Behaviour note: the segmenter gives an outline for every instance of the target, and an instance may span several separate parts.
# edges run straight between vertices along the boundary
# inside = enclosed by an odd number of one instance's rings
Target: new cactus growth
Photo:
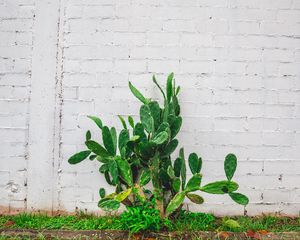
[[[129,87],[134,96],[142,102],[140,109],[140,121],[135,122],[131,116],[128,117],[129,128],[126,121],[122,116],[118,116],[123,128],[118,135],[114,127],[105,126],[97,116],[88,116],[98,127],[102,133],[102,144],[92,140],[91,132],[87,131],[85,144],[88,149],[72,155],[68,160],[70,164],[77,164],[85,159],[96,160],[100,162],[99,172],[104,175],[107,183],[115,187],[115,192],[108,195],[102,187],[99,191],[100,199],[98,206],[106,211],[113,211],[118,209],[122,203],[126,206],[132,206],[141,204],[145,201],[151,201],[155,199],[157,209],[163,218],[173,214],[182,207],[185,197],[197,204],[202,204],[204,199],[194,192],[201,191],[213,194],[228,194],[232,200],[241,205],[247,205],[249,200],[245,195],[236,192],[239,185],[231,180],[237,167],[237,160],[235,154],[227,154],[224,163],[224,168],[227,179],[210,183],[203,186],[201,184],[202,176],[201,172],[202,160],[195,152],[188,155],[188,165],[192,174],[191,178],[187,180],[186,163],[183,147],[179,152],[179,156],[173,161],[171,156],[178,146],[178,140],[175,138],[180,130],[182,123],[178,98],[180,87],[175,86],[175,82],[172,72],[168,77],[165,92],[153,75],[153,81],[162,94],[164,101],[163,106],[149,98],[144,97],[142,93],[129,82]],[[147,185],[151,180],[153,188],[149,189]]]

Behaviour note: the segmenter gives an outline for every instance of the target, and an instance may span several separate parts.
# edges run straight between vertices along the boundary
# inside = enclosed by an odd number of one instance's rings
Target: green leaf
[[[151,173],[149,169],[144,169],[141,175],[140,180],[140,186],[145,186],[151,179]]]
[[[104,198],[106,193],[105,194],[105,189],[104,188],[100,188],[99,191],[99,196],[102,198]]]
[[[172,200],[171,200],[166,209],[166,215],[168,216],[178,208],[183,202],[185,197],[185,193],[183,192],[179,192],[181,193],[177,193]]]
[[[129,131],[125,129],[121,130],[121,131],[119,135],[119,143],[118,143],[120,154],[122,151],[122,150],[126,145],[129,140]]]
[[[105,211],[113,211],[117,210],[120,206],[120,202],[116,200],[112,199],[109,199],[105,201],[100,202],[102,201],[99,202],[98,206]]]
[[[138,145],[139,150],[142,157],[148,159],[153,157],[155,153],[156,147],[157,147],[155,143],[146,141],[144,142],[140,142]]]
[[[166,100],[166,97],[164,92],[160,85],[158,83],[155,77],[155,76],[154,74],[152,78],[153,80],[153,81],[155,84],[159,89],[163,96],[164,100]]]
[[[152,118],[153,118],[154,122],[154,128],[157,129],[160,124],[160,118],[161,110],[159,105],[157,101],[153,101],[148,104],[148,105],[150,109]]]
[[[235,172],[237,165],[237,159],[235,155],[233,154],[228,154],[225,159],[224,166],[225,171],[227,179],[230,181],[232,178]]]
[[[124,119],[121,115],[118,115],[119,118],[121,122],[124,129],[127,129],[127,125]]]
[[[116,161],[112,159],[109,163],[109,171],[112,178],[112,184],[115,185],[117,184],[118,180],[118,167]]]
[[[99,128],[102,129],[103,124],[102,123],[102,122],[98,117],[94,116],[86,116],[89,118],[94,121]]]
[[[180,86],[179,85],[176,89],[176,91],[175,95],[177,96],[179,94],[180,90]]]
[[[108,163],[104,163],[99,169],[100,174],[101,173],[104,173],[109,171],[109,164]]]
[[[116,155],[117,145],[117,133],[115,128],[113,126],[110,130],[111,135],[113,143],[114,148],[114,152]]]
[[[133,116],[128,116],[128,121],[131,127],[134,128],[134,121],[132,117]]]
[[[215,194],[221,194],[230,193],[237,190],[238,188],[238,184],[234,182],[228,181],[215,181],[217,182],[210,183],[200,188],[200,190],[208,193]]]
[[[202,204],[204,201],[204,199],[200,196],[196,194],[188,193],[185,195],[194,203],[198,204]]]
[[[131,83],[130,81],[129,83],[129,87],[134,96],[138,99],[145,104],[148,104],[149,102],[149,100],[144,97]]]
[[[193,175],[191,179],[188,182],[186,186],[185,191],[188,192],[195,191],[199,189],[201,183],[202,175],[198,173],[194,175]]]
[[[181,158],[177,158],[174,163],[174,173],[176,177],[180,177],[180,174],[183,160]]]
[[[111,157],[102,157],[98,155],[95,155],[97,160],[102,163],[108,163],[110,161]]]
[[[172,183],[172,188],[177,194],[179,192],[181,183],[180,178],[175,178]]]
[[[239,227],[241,227],[237,221],[230,219],[227,220],[223,222],[223,226],[228,228],[232,230],[237,230],[241,228]]]
[[[182,117],[178,116],[179,117],[175,117],[174,120],[175,121],[169,122],[170,125],[171,135],[172,140],[178,133],[179,132],[182,125]]]
[[[168,165],[167,172],[170,178],[173,178],[171,179],[175,178],[175,174],[174,170],[171,165],[169,167]]]
[[[104,175],[106,180],[108,184],[112,185],[112,182],[108,171],[104,172]]]
[[[121,176],[125,182],[126,182],[128,186],[133,186],[132,172],[131,168],[129,164],[126,160],[119,158],[121,157],[116,157],[115,159],[117,163],[120,173]]]
[[[140,118],[141,122],[143,125],[145,129],[148,133],[150,133],[154,132],[154,121],[152,116],[151,113],[150,109],[148,105],[142,105],[140,109]]]
[[[182,160],[181,172],[182,186],[182,190],[186,189],[185,188],[186,178],[186,167],[184,154],[184,150],[182,147],[179,152],[179,155]]]
[[[123,191],[117,194],[114,198],[116,200],[120,202],[124,201],[130,194],[132,191],[132,189],[130,188],[128,189]]]
[[[86,133],[86,141],[90,140],[91,138],[91,133],[89,129]]]
[[[107,126],[103,126],[102,131],[102,135],[103,143],[107,151],[113,156],[116,154],[116,149],[115,151],[113,139],[110,131],[108,127]]]
[[[162,149],[162,151],[161,156],[163,157],[167,157],[169,156],[174,152],[178,145],[178,140],[176,139],[174,139],[170,141],[164,149]]]
[[[168,140],[169,136],[167,132],[163,131],[164,132],[161,132],[152,139],[151,141],[158,145],[160,145],[164,143]]]
[[[196,153],[191,153],[189,156],[188,163],[189,161],[189,166],[192,173],[192,174],[199,173],[200,173],[200,172],[202,165],[202,159],[198,157]]]
[[[232,192],[233,193],[229,193],[229,195],[232,199],[234,201],[237,203],[245,206],[248,205],[249,201],[248,197],[240,193]]]
[[[89,149],[96,154],[104,158],[106,157],[110,157],[111,156],[101,145],[94,141],[90,140],[88,141],[86,141],[86,145],[88,148]]]
[[[175,115],[178,116],[180,113],[180,106],[178,100],[179,99],[175,96],[173,96],[172,99],[173,106]]]
[[[140,141],[145,142],[143,141],[147,141],[147,137],[145,133],[143,125],[141,123],[137,123],[134,128],[133,131],[133,135],[141,136],[140,137]]]
[[[173,89],[172,85],[173,79],[174,74],[172,73],[170,74],[169,75],[167,79],[167,99],[168,103],[170,103],[172,95]]]
[[[97,155],[90,155],[89,158],[92,162],[96,157],[97,159]]]
[[[68,162],[71,164],[76,164],[82,161],[88,157],[91,153],[92,152],[88,150],[86,151],[82,151],[78,153],[75,154],[68,159]]]

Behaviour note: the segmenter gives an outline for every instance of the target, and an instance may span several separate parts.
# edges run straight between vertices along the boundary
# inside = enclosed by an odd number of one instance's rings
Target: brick
[[[33,0],[21,0],[15,1],[1,0],[0,8],[0,133],[3,137],[0,141],[0,180],[1,188],[0,199],[2,205],[24,209],[24,200],[28,191],[24,184],[28,179],[28,157],[32,156],[28,144],[28,123],[40,113],[29,107],[37,90],[32,77],[51,69],[55,76],[49,86],[56,84],[55,95],[43,96],[42,102],[49,100],[50,115],[46,119],[55,119],[55,124],[35,131],[55,130],[55,136],[49,136],[49,142],[59,154],[53,160],[54,168],[49,170],[54,183],[54,207],[63,206],[65,210],[73,212],[77,208],[89,212],[99,212],[97,206],[99,186],[103,186],[111,191],[103,177],[98,174],[99,163],[88,161],[72,166],[66,161],[74,152],[85,149],[85,130],[90,129],[94,139],[101,139],[101,131],[85,115],[98,115],[107,126],[114,125],[119,132],[121,125],[116,115],[121,114],[125,117],[132,114],[137,122],[140,103],[128,90],[128,81],[132,81],[145,95],[161,101],[162,97],[157,89],[153,87],[151,75],[155,73],[160,83],[164,85],[168,73],[173,71],[181,90],[179,97],[182,107],[183,126],[178,138],[187,153],[196,152],[203,157],[203,184],[224,178],[223,161],[228,152],[236,153],[239,161],[234,180],[239,183],[241,191],[251,198],[247,210],[249,215],[278,211],[297,216],[299,207],[299,166],[300,127],[299,83],[300,41],[299,14],[300,6],[298,0],[186,0],[141,1],[135,0],[75,0],[66,2],[62,10],[56,4],[55,15],[60,11],[61,21],[59,26],[55,16],[47,26],[48,34],[50,25],[61,28],[53,33],[53,45],[44,47],[51,49],[52,57],[46,58],[54,64],[35,66],[40,62],[32,58],[43,57],[36,52],[37,40],[43,37],[36,30],[40,20],[41,3]],[[206,202],[200,210],[219,214],[243,214],[244,207],[235,205],[227,196],[217,197],[205,194]],[[189,208],[198,211],[199,207],[187,201]],[[11,191],[13,183],[19,188],[15,194]],[[39,168],[48,164],[41,158]],[[56,102],[51,110],[51,103],[55,98]]]

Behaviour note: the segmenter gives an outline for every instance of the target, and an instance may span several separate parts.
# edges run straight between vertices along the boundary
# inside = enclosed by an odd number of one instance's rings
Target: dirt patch
[[[300,232],[267,233],[257,233],[254,235],[250,235],[246,233],[218,232],[220,233],[212,232],[167,232],[149,233],[135,234],[130,236],[128,231],[104,230],[84,230],[80,231],[60,230],[36,230],[2,229],[0,232],[0,237],[14,237],[34,239],[39,238],[42,236],[46,239],[82,239],[80,240],[89,239],[116,240],[132,239],[139,240],[149,240],[160,239],[164,240],[177,239],[184,240],[201,239],[205,240],[206,239],[214,240],[215,239],[228,239],[226,240],[235,239],[235,240],[242,239],[251,239],[266,240],[268,239],[277,240],[281,239],[292,240],[300,239]]]

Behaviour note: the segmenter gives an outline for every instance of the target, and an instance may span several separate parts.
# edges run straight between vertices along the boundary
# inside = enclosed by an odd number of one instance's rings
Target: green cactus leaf
[[[174,173],[176,177],[180,177],[182,162],[184,161],[180,158],[176,158],[176,159],[174,163]]]
[[[155,84],[159,89],[163,96],[164,100],[166,100],[166,97],[164,92],[160,85],[158,83],[154,74],[152,78],[153,80],[153,81]]]
[[[104,198],[106,193],[104,188],[100,188],[99,191],[99,196],[102,198]]]
[[[232,200],[241,205],[245,205],[244,206],[248,205],[249,201],[248,197],[240,193],[232,192],[233,193],[229,193],[229,195],[232,199]]]
[[[109,164],[107,163],[105,163],[102,165],[101,166],[99,169],[100,174],[101,173],[105,173],[105,172],[109,171]]]
[[[167,171],[168,174],[170,178],[173,178],[171,179],[175,178],[175,173],[173,168],[171,167],[173,166],[168,166]]]
[[[114,156],[116,152],[115,151],[113,139],[110,131],[108,127],[107,126],[103,126],[102,129],[102,137],[103,143],[107,151],[113,156]]]
[[[234,182],[230,181],[218,181],[216,182],[210,183],[200,188],[200,190],[208,193],[215,194],[224,194],[233,192],[237,190],[238,188],[238,184]]]
[[[91,140],[91,133],[89,129],[86,133],[86,141]]]
[[[115,128],[113,126],[110,130],[111,135],[113,143],[114,149],[114,154],[115,152],[114,156],[116,154],[117,146],[117,133]]]
[[[147,137],[144,130],[144,126],[140,123],[137,123],[134,128],[133,131],[133,135],[141,136],[140,137],[140,141],[143,142],[147,141]]]
[[[96,141],[88,140],[90,141],[86,141],[86,145],[88,148],[89,149],[94,153],[104,158],[112,156],[106,151],[106,149],[102,147],[99,143],[95,142]]]
[[[104,163],[108,163],[110,161],[111,157],[103,157],[96,155],[96,158],[99,162]]]
[[[178,145],[178,140],[176,139],[174,139],[170,141],[162,151],[161,156],[163,157],[167,157],[169,156],[174,152]]]
[[[132,117],[133,116],[128,116],[128,120],[129,124],[133,129],[135,125],[134,122],[134,121]]]
[[[166,215],[168,216],[178,208],[180,207],[180,206],[183,202],[185,197],[185,193],[183,192],[179,192],[181,193],[177,193],[172,200],[171,200],[166,209]]]
[[[225,159],[224,166],[226,176],[229,181],[231,180],[236,170],[237,164],[237,159],[235,155],[233,154],[228,154]]]
[[[140,153],[142,156],[143,157],[148,159],[153,157],[155,153],[156,145],[155,143],[151,142],[140,142],[138,146]]]
[[[167,99],[168,103],[170,103],[172,95],[174,94],[172,94],[173,92],[173,88],[172,84],[174,75],[172,72],[171,75],[170,73],[167,79],[167,88],[166,86],[167,90]]]
[[[162,122],[164,123],[161,123],[153,136],[154,137],[159,134],[159,133],[164,131],[169,132],[170,132],[169,124],[166,122]]]
[[[121,115],[118,115],[118,117],[120,120],[123,127],[123,129],[127,129],[127,125],[124,119]]]
[[[151,140],[152,142],[158,145],[160,145],[164,143],[168,140],[169,136],[167,132],[163,131],[164,132],[161,132],[157,135]]]
[[[202,165],[202,159],[198,157],[196,153],[191,153],[189,156],[188,160],[190,169],[192,173],[193,174],[200,173],[200,172]]]
[[[96,157],[97,159],[97,155],[90,155],[89,158],[92,162]]]
[[[116,200],[120,202],[124,201],[130,194],[132,191],[132,189],[130,188],[128,189],[123,191],[117,194],[114,198]]]
[[[182,147],[179,152],[179,155],[182,160],[181,173],[180,171],[182,182],[182,190],[186,189],[185,188],[186,180],[186,167],[184,154],[184,150]]]
[[[163,122],[168,122],[169,110],[169,105],[167,101],[167,99],[166,101],[165,99],[164,108],[162,112],[162,116],[163,114],[162,119],[163,117]]]
[[[120,154],[122,151],[122,150],[126,145],[129,140],[129,131],[127,129],[123,129],[123,131],[122,129],[119,135],[119,143],[118,143]]]
[[[159,105],[157,101],[153,101],[148,104],[148,105],[150,109],[152,118],[153,118],[154,122],[154,128],[157,129],[160,124],[161,120],[161,110]]]
[[[149,169],[144,169],[141,175],[140,180],[140,186],[144,186],[150,182],[151,178],[151,173]]]
[[[164,187],[167,189],[171,188],[171,180],[168,174],[165,170],[166,169],[161,169],[159,172],[159,178],[162,185]]]
[[[120,202],[116,200],[112,199],[109,199],[105,201],[100,202],[102,201],[99,202],[98,206],[105,211],[113,211],[117,210],[120,206]]]
[[[180,106],[178,100],[179,99],[175,96],[173,96],[172,99],[173,106],[175,115],[178,116],[180,115]]]
[[[104,175],[106,180],[108,184],[112,185],[112,182],[108,171],[104,172]]]
[[[196,194],[188,193],[185,195],[194,203],[198,204],[202,204],[204,201],[204,199],[200,196]]]
[[[188,182],[186,186],[185,191],[188,192],[195,191],[199,189],[201,183],[202,175],[198,173],[196,173],[196,174],[192,176],[192,177]]]
[[[172,140],[178,133],[179,132],[182,125],[182,119],[179,115],[178,117],[173,118],[173,120],[169,122],[170,125],[171,135]]]
[[[140,118],[141,122],[143,125],[145,129],[148,133],[152,133],[154,130],[154,120],[151,114],[151,113],[150,109],[148,105],[142,105],[140,109]]]
[[[86,151],[82,151],[78,153],[75,154],[68,159],[68,162],[71,164],[76,164],[82,161],[88,157],[91,153],[92,152],[88,150]]]
[[[102,129],[103,124],[102,123],[102,122],[98,117],[94,116],[86,116],[89,118],[94,121],[99,128]]]
[[[129,87],[134,96],[142,102],[142,103],[147,104],[149,103],[149,100],[144,97],[140,92],[140,91],[135,88],[131,83],[130,81],[129,83]]]
[[[121,157],[116,157],[115,159],[117,163],[119,170],[120,174],[122,178],[127,184],[129,186],[133,186],[133,183],[132,172],[131,168],[129,164],[126,160],[119,158]]]
[[[176,192],[174,193],[178,193],[180,189],[181,183],[180,178],[175,178],[172,183],[172,189]]]
[[[177,96],[179,93],[181,88],[180,87],[179,85],[176,89],[175,95]]]
[[[116,185],[118,181],[118,167],[116,162],[113,158],[110,162],[109,160],[109,171],[112,178],[112,181],[111,181],[113,185]]]

